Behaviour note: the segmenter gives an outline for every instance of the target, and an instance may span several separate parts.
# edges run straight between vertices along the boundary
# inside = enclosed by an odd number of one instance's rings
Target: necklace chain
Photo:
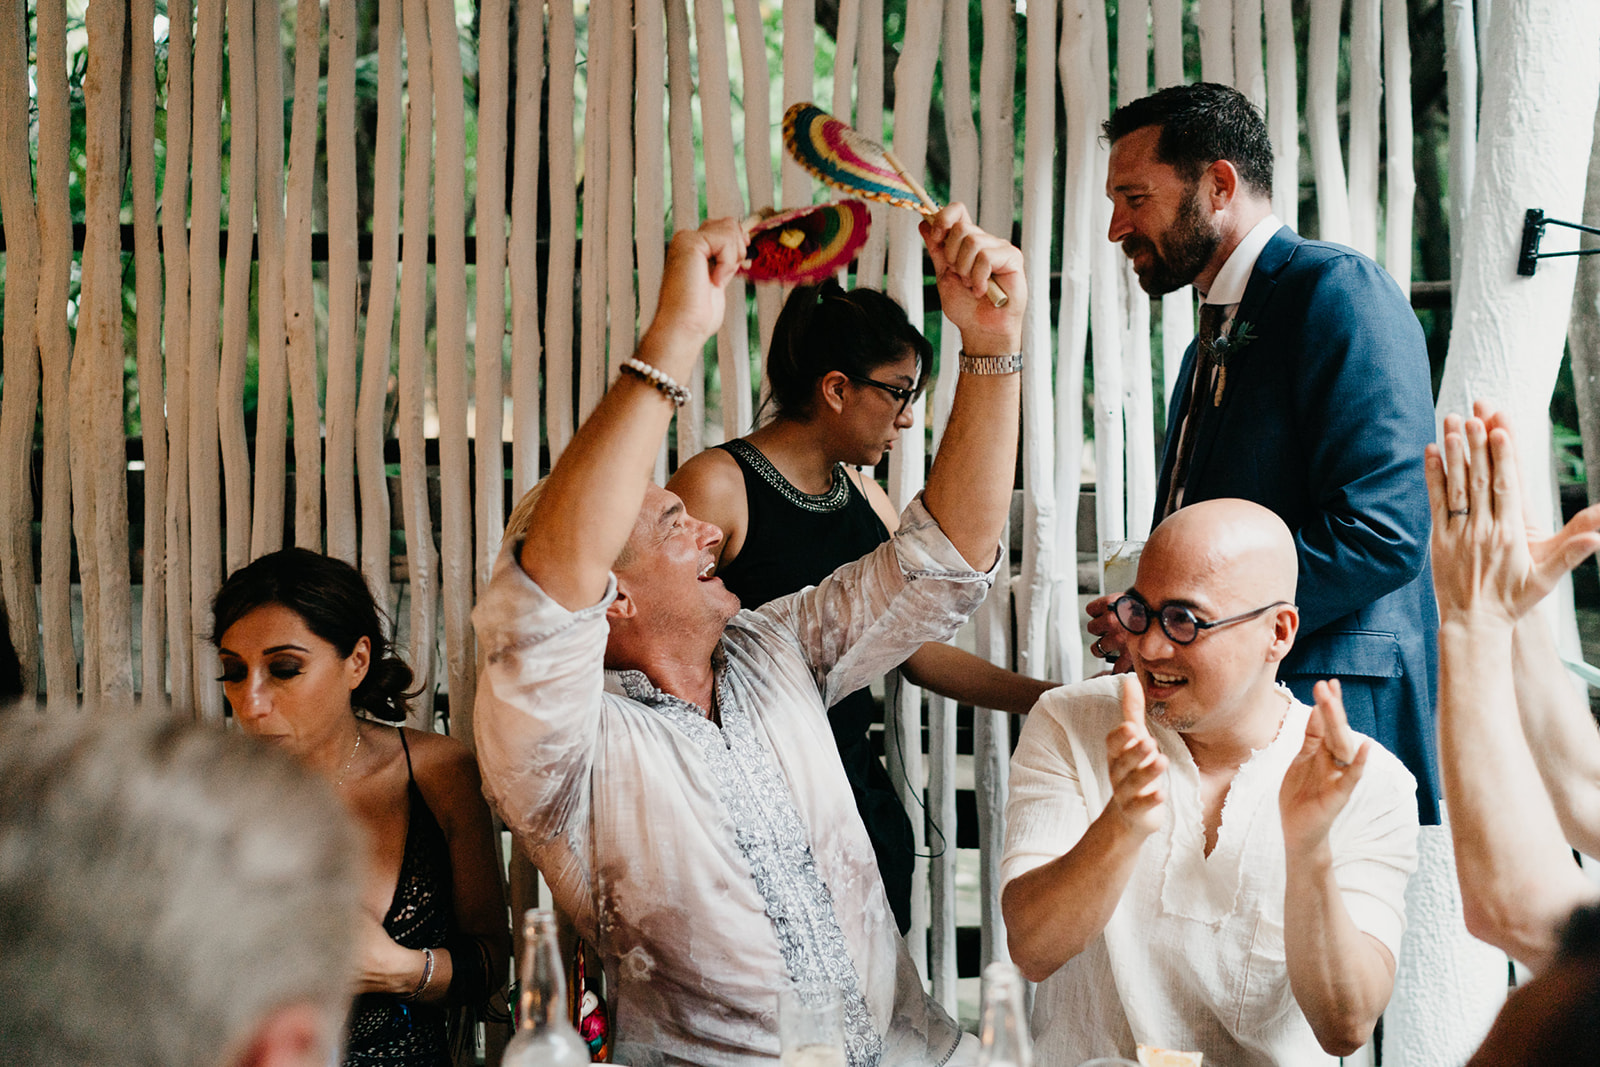
[[[357,718],[356,731],[356,740],[350,754],[335,783],[336,789],[342,787],[345,776],[349,771],[358,752],[362,741],[361,721]]]

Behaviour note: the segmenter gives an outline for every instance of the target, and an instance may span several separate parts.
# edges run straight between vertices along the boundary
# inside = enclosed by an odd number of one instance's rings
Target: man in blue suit
[[[1422,456],[1435,431],[1430,376],[1423,335],[1405,294],[1374,261],[1344,246],[1301,239],[1271,211],[1272,149],[1262,116],[1239,92],[1227,86],[1203,83],[1173,87],[1119,108],[1103,126],[1112,149],[1106,190],[1114,205],[1108,238],[1122,245],[1147,293],[1158,295],[1192,283],[1201,297],[1200,336],[1189,346],[1170,401],[1155,523],[1185,503],[1230,496],[1253,500],[1275,511],[1294,532],[1298,552],[1301,635],[1279,676],[1306,703],[1316,679],[1340,678],[1350,725],[1397,754],[1417,780],[1420,821],[1438,823],[1434,717],[1438,620],[1427,555],[1430,519]],[[1123,632],[1104,597],[1088,605],[1097,653],[1126,670]]]

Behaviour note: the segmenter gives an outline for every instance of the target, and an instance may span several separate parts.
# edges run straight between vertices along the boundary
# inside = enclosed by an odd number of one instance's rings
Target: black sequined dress
[[[449,850],[446,837],[416,784],[404,729],[399,732],[407,763],[409,817],[403,857],[391,906],[382,925],[400,946],[417,949],[443,946],[456,929]],[[344,1064],[348,1067],[383,1065],[387,1067],[450,1067],[445,1005],[407,1002],[394,995],[373,993],[359,996],[353,1013]]]

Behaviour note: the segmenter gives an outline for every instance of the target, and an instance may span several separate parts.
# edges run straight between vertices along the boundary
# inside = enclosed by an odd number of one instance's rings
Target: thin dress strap
[[[405,729],[402,725],[396,727],[401,742],[408,770],[408,781],[411,786],[415,787],[415,779],[408,744],[405,737]]]

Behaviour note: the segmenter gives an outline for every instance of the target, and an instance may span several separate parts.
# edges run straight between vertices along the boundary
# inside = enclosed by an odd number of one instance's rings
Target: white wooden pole
[[[380,605],[392,612],[390,535],[392,519],[384,453],[384,419],[391,364],[398,267],[401,187],[401,133],[404,116],[401,93],[401,58],[402,20],[401,0],[380,0],[378,28],[377,123],[374,152],[373,237],[360,387],[356,416],[356,457],[361,503],[361,566],[369,587]]]
[[[1466,226],[1473,190],[1477,141],[1478,55],[1475,43],[1471,0],[1446,0],[1443,6],[1445,33],[1445,62],[1447,78],[1448,144],[1448,181],[1451,192],[1449,211],[1452,304],[1458,294]]]
[[[507,261],[510,277],[510,415],[512,419],[512,503],[519,500],[539,477],[539,167],[539,100],[544,60],[544,10],[539,5],[517,5],[517,137],[510,195],[510,246]],[[478,314],[478,418],[483,419],[483,360],[486,349],[482,309]],[[563,363],[571,411],[571,331],[561,360],[549,360],[553,391],[556,362]],[[571,326],[571,299],[562,286],[552,285],[549,291],[550,316],[561,301]],[[486,304],[484,267],[478,265],[478,305]],[[571,184],[552,168],[550,175],[550,190]],[[478,166],[478,197],[485,195],[482,166]],[[478,221],[478,254],[483,255],[483,223]],[[483,148],[482,111],[479,106],[478,150]],[[571,123],[549,123],[553,139],[559,125],[566,125],[571,143]],[[478,435],[478,464],[483,465],[483,434]],[[495,338],[491,360],[499,359],[499,338]],[[499,443],[493,468],[499,470]],[[499,531],[494,531],[494,545],[499,543]],[[552,244],[552,267],[556,250]],[[477,68],[483,70],[482,55]]]
[[[1151,339],[1151,301],[1138,284],[1131,262],[1111,245],[1118,276],[1117,288],[1121,298],[1122,403],[1125,429],[1126,496],[1125,527],[1129,537],[1142,538],[1148,531],[1155,503],[1156,480]],[[1124,0],[1118,11],[1117,101],[1119,105],[1143,97],[1149,90],[1148,57],[1149,0]],[[1259,0],[1254,0],[1255,22],[1235,16],[1235,61],[1242,66],[1250,52],[1259,71],[1261,54]],[[1240,35],[1243,28],[1254,25],[1254,35]]]
[[[1152,20],[1154,83],[1157,89],[1184,83],[1183,67],[1182,0],[1152,0]],[[1161,298],[1163,384],[1161,390],[1163,402],[1171,396],[1185,349],[1194,332],[1194,300],[1192,288],[1185,286]],[[1271,4],[1282,3],[1286,10],[1290,0],[1268,0],[1268,27],[1270,52]]]
[[[1415,193],[1411,83],[1411,63],[1406,0],[1383,0],[1382,14],[1385,79],[1385,168],[1386,186],[1385,247],[1384,264],[1405,292],[1409,292],[1412,272],[1412,240],[1413,200]]]
[[[1368,256],[1377,257],[1378,175],[1382,81],[1381,70],[1382,60],[1380,0],[1350,0],[1349,176],[1350,226],[1350,245]]]
[[[285,260],[283,70],[280,11],[276,3],[255,3],[256,21],[257,182],[256,205],[258,247],[257,326],[258,371],[254,498],[250,554],[253,558],[282,547],[285,522],[285,452],[288,418],[285,291],[283,281]]]
[[[84,497],[78,555],[85,593],[85,689],[108,702],[126,700],[133,695],[131,652],[131,601],[124,431],[124,389],[119,212],[123,192],[119,160],[122,110],[121,81],[126,9],[116,4],[92,6],[87,13],[88,61],[84,84],[85,116],[85,234],[79,310],[71,376],[74,396],[73,454],[82,459]],[[90,686],[89,662],[97,657],[98,685]],[[95,616],[92,650],[90,616]]]
[[[473,434],[475,450],[475,588],[481,591],[490,579],[504,527],[505,501],[503,450],[504,404],[503,366],[506,325],[507,224],[505,187],[510,65],[510,5],[508,0],[487,0],[481,5],[479,30],[475,231],[476,235],[473,358],[475,388]],[[537,3],[519,6],[518,100],[519,116],[525,99],[533,105],[532,131],[518,122],[518,149],[523,135],[531,139],[533,163],[523,182],[536,195],[539,142],[537,111],[542,95],[543,7]],[[527,433],[539,440],[537,366],[535,362],[532,400],[525,408],[530,416]],[[536,301],[527,323],[537,335]],[[530,37],[526,50],[521,34]],[[528,250],[532,267],[535,250]]]
[[[1343,0],[1311,0],[1306,95],[1306,122],[1317,191],[1318,225],[1317,236],[1324,240],[1348,244],[1351,234],[1350,207],[1339,134],[1337,88],[1340,16]]]
[[[832,113],[846,122],[853,124],[852,89],[857,62],[858,43],[861,36],[861,14],[862,0],[839,0],[832,89]],[[785,101],[790,104],[796,101]]]
[[[927,3],[908,6],[904,39],[895,74],[896,93],[894,151],[909,173],[916,175],[925,171],[934,68],[939,56],[943,5]],[[922,746],[922,691],[902,678],[895,709],[897,728],[886,731],[899,756],[888,761],[905,809],[914,811],[919,809],[926,776]],[[923,319],[922,278],[923,244],[917,232],[918,215],[904,210],[892,213],[887,292],[902,305],[914,324]],[[897,507],[903,507],[923,486],[925,465],[924,400],[914,402],[914,421],[890,455],[889,492]],[[908,938],[913,957],[926,972],[928,911],[926,833],[920,820],[912,820],[917,858],[911,905],[911,931]]]
[[[700,96],[708,210],[711,217],[742,215],[744,210],[736,173],[723,6],[716,0],[695,0],[694,11],[700,75]],[[727,291],[726,313],[717,342],[721,389],[723,439],[731,439],[745,433],[751,425],[752,407],[747,328],[745,322],[745,284],[737,277]]]
[[[1091,197],[1091,231],[1097,235],[1092,244],[1091,320],[1094,379],[1097,529],[1100,538],[1123,539],[1126,528],[1125,442],[1127,433],[1123,406],[1123,360],[1122,351],[1124,299],[1118,288],[1123,270],[1118,261],[1125,259],[1112,243],[1097,236],[1110,230],[1110,201],[1102,195]],[[1093,77],[1091,124],[1098,131],[1109,113],[1109,52],[1108,28],[1103,5],[1091,5],[1091,54]],[[1090,182],[1103,188],[1108,167],[1108,146],[1096,137]]]
[[[581,259],[577,422],[581,423],[596,406],[607,384],[605,351],[606,331],[606,209],[610,177],[608,167],[612,50],[610,41],[613,22],[606,7],[593,12],[588,23],[588,46],[585,73],[586,100],[584,117],[583,228],[581,243]]]
[[[355,0],[329,0],[328,27],[327,123],[329,264],[327,274],[327,364],[324,412],[326,439],[324,456],[326,493],[328,503],[326,551],[354,565],[358,561],[356,473],[358,218],[355,161],[355,75],[357,29]]]
[[[667,70],[669,101],[668,134],[671,164],[672,230],[692,229],[699,223],[699,193],[695,175],[696,157],[693,132],[693,76],[689,46],[690,24],[687,0],[665,0],[667,24]],[[677,415],[677,464],[681,464],[701,450],[706,418],[705,402],[707,381],[702,352],[691,374],[690,400]]]
[[[286,355],[294,419],[295,506],[294,511],[295,545],[317,551],[322,548],[322,423],[311,240],[318,126],[322,0],[297,0],[293,114],[290,133],[282,285]],[[340,507],[330,496],[330,508]]]
[[[874,143],[883,143],[884,67],[883,56],[883,0],[861,0],[857,51],[856,128]],[[869,205],[870,228],[868,237],[857,260],[855,285],[878,288],[883,286],[888,243],[887,226],[890,208],[872,201]]]
[[[664,267],[666,234],[665,229],[665,103],[666,60],[665,13],[662,0],[640,0],[636,3],[634,41],[637,74],[634,137],[636,222],[632,255],[637,268],[638,330],[647,329],[655,314]],[[667,444],[665,440],[658,451],[656,481],[664,483],[668,477]],[[686,419],[679,417],[680,430]]]
[[[1234,77],[1233,40],[1233,0],[1198,0],[1195,18],[1200,48],[1202,79],[1231,85]]]
[[[228,0],[229,113],[231,134],[227,248],[224,281],[221,362],[215,401],[221,446],[226,517],[226,574],[231,574],[251,559],[251,467],[242,405],[249,338],[252,259],[251,250],[256,172],[256,93],[253,6],[248,0]]]
[[[1015,7],[1009,0],[984,0],[982,8],[983,48],[979,77],[980,113],[980,161],[981,189],[977,211],[978,224],[987,230],[1009,236],[1015,209],[1013,162],[1015,158],[1014,131],[1014,93],[1016,72]],[[1029,25],[1043,25],[1033,22],[1030,12]]]
[[[424,434],[424,400],[427,393],[426,309],[428,296],[427,257],[432,150],[433,105],[433,81],[427,0],[404,0],[402,24],[405,38],[408,102],[403,199],[403,236],[399,318],[398,410],[395,427],[400,451],[402,505],[410,602],[410,661],[420,690],[411,707],[407,722],[415,728],[432,731],[435,669],[437,583]]]
[[[974,211],[980,200],[981,152],[970,87],[970,42],[964,0],[945,0],[942,62],[945,76],[944,113],[947,142],[949,147],[951,199],[967,204]],[[951,408],[958,375],[955,370],[960,348],[959,332],[946,326],[940,330],[939,373],[934,385],[927,416],[932,428],[932,447],[937,450]]]
[[[742,77],[743,131],[742,141],[749,206],[753,210],[780,202],[774,199],[774,179],[771,155],[775,137],[781,139],[781,130],[774,128],[770,97],[771,73],[767,59],[765,36],[761,6],[756,0],[732,0],[738,35]],[[763,355],[768,351],[776,318],[781,306],[784,288],[776,285],[753,286],[757,315],[759,353]]]
[[[778,110],[780,116],[792,103],[813,99],[814,92],[815,32],[815,0],[789,0],[783,6],[783,69],[782,96]],[[813,179],[787,152],[781,152],[781,204],[786,207],[808,204],[812,201]],[[781,129],[776,129],[773,135],[781,139]]]
[[[193,654],[196,702],[200,716],[211,721],[223,717],[222,692],[207,665],[215,663],[215,654],[208,641],[212,618],[209,604],[223,578],[221,485],[219,459],[219,321],[222,271],[219,250],[220,210],[220,116],[222,105],[223,0],[198,0],[194,68],[192,201],[190,210],[189,435],[189,497]]]
[[[197,706],[193,643],[196,631],[192,606],[189,488],[189,442],[191,421],[189,327],[189,222],[188,218],[193,61],[193,5],[191,0],[169,0],[166,166],[162,200],[168,207],[161,220],[164,243],[165,295],[163,306],[167,386],[168,470],[165,511],[168,676],[173,703],[178,709],[191,710]]]
[[[1235,86],[1259,108],[1265,110],[1268,102],[1266,76],[1262,53],[1263,7],[1262,0],[1233,0],[1233,35]]]
[[[552,121],[549,125],[550,222],[547,301],[545,323],[547,435],[551,464],[555,463],[575,432],[574,405],[574,308],[576,275],[577,207],[574,133],[571,121]],[[550,116],[575,115],[576,46],[574,17],[571,5],[557,0],[549,5]],[[513,480],[519,494],[532,485],[539,475],[538,435],[515,434]],[[514,338],[513,365],[523,357]]]
[[[634,263],[634,161],[633,157],[634,67],[633,6],[631,0],[615,0],[606,6],[611,18],[608,59],[608,165],[606,245],[609,357],[604,381],[608,384],[616,376],[623,361],[631,357],[636,346],[636,309]]]
[[[41,374],[34,329],[41,257],[27,122],[12,122],[0,137],[0,212],[6,224],[4,335],[3,339],[5,390],[0,396],[0,584],[0,601],[9,617],[9,631],[20,665],[25,700],[31,701],[38,685],[38,627],[32,558],[33,440]],[[10,115],[27,114],[29,108],[27,12],[21,3],[9,3],[0,8],[0,112]],[[141,304],[141,324],[154,310]]]
[[[161,346],[162,265],[158,242],[155,161],[155,66],[153,25],[155,13],[153,0],[131,0],[129,13],[131,104],[129,137],[135,237],[136,351],[141,435],[143,458],[144,551],[140,624],[140,694],[146,697],[166,697],[166,517],[167,437],[164,362]]]
[[[1084,433],[1082,410],[1089,313],[1092,242],[1105,239],[1092,228],[1092,200],[1104,194],[1094,186],[1093,167],[1099,131],[1093,125],[1090,0],[1069,0],[1065,8],[1058,63],[1067,118],[1066,130],[1064,202],[1061,229],[1061,295],[1057,323],[1057,363],[1055,381],[1055,493],[1057,514],[1068,518],[1056,523],[1054,556],[1073,565],[1072,577],[1066,578],[1055,609],[1063,627],[1070,617],[1074,631],[1077,623],[1075,563],[1078,555],[1077,525]],[[1060,678],[1065,682],[1083,678],[1080,642],[1062,640],[1059,649]]]
[[[1268,104],[1266,117],[1274,150],[1273,181],[1273,205],[1275,214],[1292,228],[1298,228],[1299,176],[1299,129],[1297,65],[1292,0],[1265,0],[1265,21],[1267,49]]]
[[[435,308],[436,391],[439,425],[440,545],[439,589],[444,619],[445,653],[450,702],[450,732],[472,745],[471,721],[477,674],[473,631],[470,620],[475,576],[471,463],[468,445],[467,334],[465,143],[465,107],[461,57],[453,4],[432,3],[428,5],[435,118],[434,149]]]

